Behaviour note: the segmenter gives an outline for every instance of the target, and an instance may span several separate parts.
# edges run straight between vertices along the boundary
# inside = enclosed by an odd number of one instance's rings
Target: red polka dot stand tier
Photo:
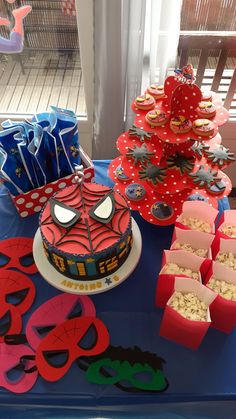
[[[235,160],[234,155],[228,148],[224,146],[218,128],[228,121],[228,112],[223,106],[221,98],[217,93],[209,91],[201,91],[196,84],[192,66],[188,65],[180,69],[175,69],[174,74],[168,77],[163,84],[158,81],[147,87],[146,91],[133,100],[131,107],[135,115],[133,124],[128,131],[121,133],[116,142],[117,148],[121,155],[112,161],[109,168],[109,175],[115,183],[114,189],[124,194],[129,203],[131,209],[139,211],[140,215],[149,222],[158,225],[166,225],[174,223],[176,218],[182,210],[182,205],[185,200],[197,200],[207,202],[216,209],[218,200],[228,196],[232,188],[231,182],[227,175],[222,171]]]

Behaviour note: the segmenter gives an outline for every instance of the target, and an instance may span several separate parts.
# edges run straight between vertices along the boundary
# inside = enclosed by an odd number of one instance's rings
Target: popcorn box
[[[235,239],[227,238],[229,239],[219,238],[219,239],[216,237],[212,244],[212,259],[215,260],[219,252],[220,253],[231,253],[235,255],[235,259],[236,257],[236,241]]]
[[[212,234],[205,233],[195,230],[187,230],[176,227],[175,227],[172,238],[171,248],[169,249],[174,250],[181,250],[179,249],[174,249],[177,244],[177,243],[190,245],[192,248],[197,250],[200,249],[204,249],[206,252],[206,256],[204,255],[198,255],[196,256],[205,257],[211,260],[212,256],[211,251],[211,246],[214,239],[214,235]],[[185,249],[181,249],[187,251],[189,251]]]
[[[176,227],[178,227],[187,230],[192,230],[192,228],[183,224],[182,222],[183,218],[196,218],[205,222],[211,225],[211,230],[209,233],[215,234],[215,221],[217,217],[218,213],[218,211],[207,203],[200,201],[185,201],[182,208],[182,212],[178,218],[177,218],[175,223]]]
[[[211,326],[225,333],[229,333],[233,330],[236,325],[236,301],[230,300],[215,292],[217,291],[211,290],[216,293],[216,297],[210,306],[210,313],[212,322]],[[236,271],[234,271],[217,262],[213,261],[206,278],[204,282],[207,288],[210,280],[212,278],[225,281],[236,286]]]
[[[234,239],[236,239],[236,210],[225,210],[222,214],[220,219],[218,227],[216,233],[217,238]],[[230,229],[229,227],[229,234],[227,234],[228,233],[221,231],[225,228],[227,228],[227,226],[233,226],[234,228],[235,229]],[[230,230],[233,235],[235,231],[235,237],[232,237],[232,235],[230,235]]]
[[[205,259],[186,251],[182,250],[164,250],[163,254],[162,263],[162,267],[157,280],[156,295],[156,306],[164,308],[168,300],[172,294],[174,290],[174,283],[176,277],[185,277],[187,283],[190,277],[182,273],[176,274],[175,273],[171,274],[164,272],[164,266],[168,263],[173,263],[177,264],[182,267],[186,268],[198,273],[198,280],[194,281],[201,283],[202,281],[202,277],[205,277],[209,268],[211,262],[209,259]]]
[[[179,277],[175,279],[174,286],[174,291],[178,292],[187,293],[191,292],[207,305],[207,312],[206,321],[200,321],[190,320],[184,317],[173,308],[170,305],[173,298],[174,294],[169,299],[165,308],[160,330],[160,336],[195,350],[199,347],[211,324],[211,320],[209,306],[215,298],[215,293],[199,282],[192,279],[187,280],[183,277]]]
[[[53,194],[67,186],[70,186],[75,175],[76,174],[71,174],[67,176],[56,180],[50,183],[37,188],[31,190],[25,193],[14,196],[11,193],[10,195],[15,205],[20,216],[24,218],[34,214],[40,212],[45,203]],[[93,164],[91,160],[80,146],[80,151],[81,163],[84,167],[84,178],[85,182],[94,182],[94,168]]]

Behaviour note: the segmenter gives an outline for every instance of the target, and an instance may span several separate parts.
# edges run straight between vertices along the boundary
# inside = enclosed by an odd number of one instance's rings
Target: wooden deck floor
[[[86,115],[86,110],[79,52],[63,52],[45,52],[25,53],[21,55],[21,63],[16,56],[2,56],[0,64],[0,113],[5,115],[28,114],[32,114],[48,110],[50,105],[57,106],[74,110],[77,115]]]

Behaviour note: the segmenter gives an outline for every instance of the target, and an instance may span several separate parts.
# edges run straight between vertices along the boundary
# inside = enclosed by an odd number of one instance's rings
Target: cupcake
[[[145,115],[145,119],[148,124],[152,127],[153,126],[160,126],[164,124],[168,121],[168,117],[165,111],[159,109],[155,109],[150,111]]]
[[[128,185],[125,190],[125,194],[128,199],[132,201],[137,201],[142,200],[146,192],[145,188],[140,184],[133,183],[133,184]]]
[[[147,93],[146,94],[138,96],[135,100],[135,104],[138,109],[143,110],[148,110],[153,109],[155,105],[155,101],[154,97]]]
[[[213,122],[207,119],[196,119],[193,123],[192,128],[193,132],[199,136],[204,136],[209,137],[207,136],[212,136],[214,133],[215,126]]]
[[[165,96],[164,87],[163,85],[153,84],[152,84],[147,88],[147,92],[154,97],[154,98],[158,100],[164,97]]]
[[[215,116],[216,114],[216,107],[212,102],[208,101],[201,101],[196,109],[196,111],[197,113],[200,118],[211,118]]]
[[[211,91],[207,91],[208,90],[204,91],[201,91],[202,95],[202,101],[212,101],[212,95]]]
[[[172,118],[171,117],[170,125],[170,129],[176,134],[181,134],[186,133],[190,131],[192,126],[191,121],[181,115],[180,115]]]

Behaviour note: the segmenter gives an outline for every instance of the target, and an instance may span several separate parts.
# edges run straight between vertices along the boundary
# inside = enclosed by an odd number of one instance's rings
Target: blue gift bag
[[[13,195],[17,195],[21,193],[26,192],[31,188],[29,180],[24,168],[23,164],[16,159],[14,155],[8,155],[0,146],[0,175],[5,181],[4,183]]]
[[[34,128],[34,137],[33,139],[28,146],[28,150],[31,156],[31,158],[38,186],[41,186],[49,182],[49,175],[47,172],[47,165],[45,153],[46,144],[43,140],[43,130],[39,125],[35,125]]]

